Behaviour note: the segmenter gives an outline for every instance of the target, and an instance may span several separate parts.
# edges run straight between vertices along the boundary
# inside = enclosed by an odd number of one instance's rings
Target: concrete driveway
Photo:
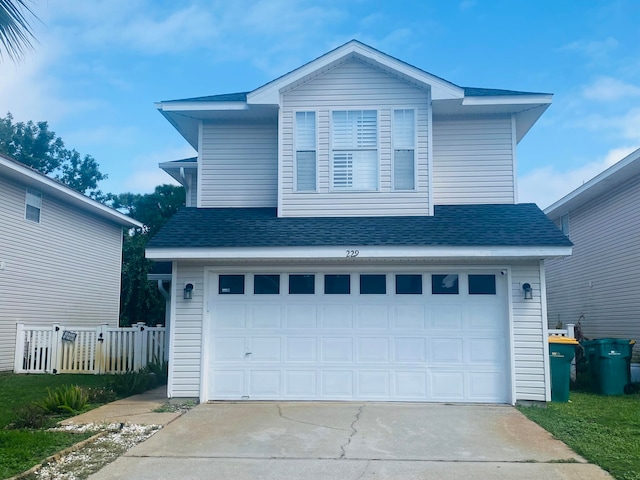
[[[590,464],[510,406],[368,403],[305,403],[247,402],[243,403],[217,403],[200,405],[168,425],[158,433],[91,477],[92,480],[119,479],[265,479],[335,480],[394,479],[540,479],[587,480],[612,478],[598,467]]]

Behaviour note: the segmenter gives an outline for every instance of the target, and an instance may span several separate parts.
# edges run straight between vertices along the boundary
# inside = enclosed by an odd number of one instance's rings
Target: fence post
[[[146,365],[146,337],[145,324],[140,322],[133,325],[132,327],[135,328],[134,333],[134,370],[137,371]]]
[[[16,345],[14,359],[14,373],[21,373],[24,371],[25,345],[26,342],[24,328],[24,323],[16,323]]]
[[[106,373],[107,353],[107,328],[108,324],[103,324],[98,326],[96,330],[97,340],[96,338],[95,367],[95,374],[102,374]]]
[[[61,370],[62,364],[62,355],[63,351],[62,344],[62,333],[63,327],[55,322],[52,327],[50,348],[51,346],[50,356],[47,367],[45,371],[49,373],[57,374]]]
[[[575,325],[573,324],[567,324],[567,336],[570,338],[575,338]]]

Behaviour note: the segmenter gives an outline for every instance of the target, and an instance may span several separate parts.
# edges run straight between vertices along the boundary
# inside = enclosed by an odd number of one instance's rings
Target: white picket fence
[[[548,335],[551,336],[560,336],[572,338],[575,338],[575,324],[567,324],[567,328],[565,329],[548,329]]]
[[[138,370],[152,362],[160,362],[166,359],[165,344],[165,326],[150,327],[140,322],[130,327],[114,327],[106,325],[95,327],[61,325],[45,326],[37,326],[18,323],[14,370],[17,373],[88,373],[92,374],[119,373]]]

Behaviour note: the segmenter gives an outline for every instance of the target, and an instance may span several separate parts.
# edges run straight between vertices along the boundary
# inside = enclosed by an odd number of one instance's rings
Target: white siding
[[[514,162],[511,119],[508,115],[503,117],[451,118],[433,118],[433,201],[435,205],[454,204],[470,204],[515,203]]]
[[[341,216],[364,215],[427,215],[429,211],[428,198],[428,170],[429,92],[412,85],[360,61],[352,59],[314,79],[283,94],[281,172],[282,203],[279,207],[279,216]],[[338,109],[374,109],[378,111],[379,192],[330,192],[330,175],[331,143],[330,125],[331,111]],[[391,119],[392,111],[397,108],[415,109],[417,113],[416,131],[417,187],[415,192],[392,192],[392,166]],[[317,111],[317,131],[318,191],[314,193],[295,193],[294,188],[293,120],[295,111]]]
[[[200,148],[201,177],[200,207],[277,207],[277,125],[275,121],[271,123],[247,123],[227,124],[207,123],[203,125],[201,150]]]
[[[16,327],[17,322],[99,325],[105,323],[117,326],[119,310],[122,227],[97,219],[44,194],[42,199],[41,222],[37,223],[25,220],[25,187],[0,177],[0,260],[5,266],[0,271],[0,371],[13,369]]]
[[[176,286],[174,298],[175,306],[175,315],[171,320],[173,341],[170,363],[172,378],[168,393],[170,397],[200,397],[203,313],[204,291],[204,269],[202,265],[179,263],[175,270]],[[192,283],[194,287],[191,300],[183,300],[183,291],[185,283]]]
[[[546,370],[544,360],[544,350],[547,346],[547,340],[544,336],[543,326],[540,272],[539,263],[536,261],[531,263],[515,264],[512,268],[513,346],[515,367],[515,382],[516,400],[545,401],[545,380]],[[533,300],[525,300],[522,288],[523,283],[529,283],[533,289]]]
[[[551,327],[555,327],[556,323],[576,323],[581,315],[583,332],[588,338],[616,337],[640,340],[640,249],[640,176],[636,176],[623,185],[569,213],[570,239],[574,244],[573,253],[570,257],[546,261],[548,296],[548,320]]]
[[[185,173],[187,183],[187,187],[185,187],[186,193],[186,207],[197,207],[197,170],[193,169]]]

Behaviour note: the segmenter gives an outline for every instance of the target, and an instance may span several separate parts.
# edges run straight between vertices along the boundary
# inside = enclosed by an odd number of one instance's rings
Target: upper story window
[[[570,224],[569,213],[565,213],[567,214],[562,215],[560,219],[560,227],[562,231],[566,236],[570,236]]]
[[[42,194],[35,190],[28,188],[26,189],[25,210],[25,219],[33,222],[40,223],[41,210],[42,204]]]
[[[403,110],[394,110],[393,115],[393,163],[394,185],[395,190],[415,190],[415,114],[413,109],[405,109]]]
[[[316,176],[317,168],[316,164],[317,160],[316,149],[316,119],[315,112],[296,112],[295,123],[296,172],[296,191],[316,191]]]
[[[332,118],[333,123],[332,140],[332,187],[336,190],[347,190],[374,191],[378,189],[378,153],[377,112],[373,110],[364,110],[362,111],[333,111]]]

